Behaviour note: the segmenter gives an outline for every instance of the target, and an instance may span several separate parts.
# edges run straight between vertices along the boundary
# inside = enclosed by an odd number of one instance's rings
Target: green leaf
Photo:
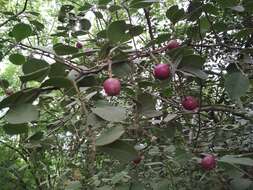
[[[15,25],[11,33],[12,33],[12,35],[16,40],[17,41],[19,42],[28,37],[32,34],[32,29],[30,25],[23,23],[19,23]]]
[[[51,67],[47,67],[40,69],[36,71],[20,77],[21,81],[24,82],[35,80],[36,81],[41,81],[48,75],[50,68]]]
[[[164,118],[164,122],[170,122],[170,121],[175,119],[178,115],[176,114],[169,114]]]
[[[24,82],[30,80],[34,80],[40,82],[47,76],[50,66],[46,61],[39,59],[34,58],[30,58],[26,61],[27,62],[23,64],[22,69],[25,76],[23,76],[23,78]]]
[[[39,112],[36,106],[35,106],[31,104],[20,104],[14,107],[11,107],[10,109],[5,116],[6,119],[9,123],[14,124],[18,124],[30,122],[35,121],[39,118]]]
[[[107,185],[106,185],[101,187],[100,187],[95,190],[112,190],[112,187]]]
[[[176,161],[181,164],[183,165],[184,164],[188,163],[192,156],[191,153],[190,154],[187,150],[186,151],[184,147],[178,147],[180,146],[176,147],[175,156],[175,161]]]
[[[130,184],[119,183],[118,182],[115,186],[116,189],[119,190],[129,190],[130,188]]]
[[[132,72],[133,71],[132,68],[128,62],[120,62],[122,63],[113,64],[112,66],[112,70],[113,74],[121,78],[126,77],[128,77]]]
[[[36,88],[34,89],[26,89],[15,93],[7,97],[0,102],[0,109],[8,107],[13,107],[19,104],[26,103],[32,103],[38,96],[40,91],[41,90]]]
[[[103,38],[103,39],[107,38],[107,31],[105,30],[101,30],[101,31],[97,33],[97,37],[99,38]]]
[[[156,117],[161,115],[163,113],[161,112],[156,110],[155,107],[156,101],[154,100],[152,95],[147,93],[142,93],[144,94],[139,94],[137,100],[138,100],[137,109],[138,107],[138,112],[142,115],[148,118]]]
[[[174,24],[181,20],[185,17],[185,14],[184,9],[179,9],[177,5],[175,5],[171,7],[167,10],[166,15],[169,20],[170,18],[170,21]]]
[[[103,146],[111,143],[119,139],[124,133],[125,132],[123,126],[120,125],[116,127],[113,127],[107,130],[99,136],[97,137],[96,142],[96,146]]]
[[[237,12],[244,12],[245,10],[245,9],[242,5],[239,5],[235,6],[229,8]]]
[[[42,31],[45,27],[42,23],[36,20],[33,20],[29,22],[34,25],[37,31]]]
[[[51,78],[56,77],[62,77],[66,76],[66,66],[64,64],[57,62],[55,63],[54,63],[50,66],[50,68],[51,66],[50,71],[48,76]]]
[[[73,8],[74,10],[74,6],[72,5],[62,5],[62,7],[60,9],[58,16],[58,20],[61,22],[65,22],[67,17],[67,13],[69,13]]]
[[[144,32],[144,28],[141,26],[131,26],[129,29],[129,33],[132,37],[137,36],[143,33]]]
[[[185,67],[189,67],[194,68],[201,69],[204,63],[205,63],[205,59],[202,57],[198,55],[187,55],[183,57],[179,65],[179,68]]]
[[[89,30],[91,28],[91,24],[89,20],[87,19],[81,19],[80,21],[81,29],[84,30]]]
[[[132,0],[130,3],[130,8],[138,8],[136,9],[140,8],[144,8],[148,7],[154,3],[158,3],[161,1],[157,0]]]
[[[219,13],[219,11],[217,10],[219,10],[217,6],[215,6],[212,4],[210,3],[206,3],[208,4],[203,5],[203,7],[202,7],[204,11],[210,14],[214,15],[218,15]]]
[[[29,132],[28,131],[28,125],[26,124],[7,124],[3,126],[4,131],[8,134],[11,135],[15,135],[25,133]]]
[[[45,134],[41,131],[37,131],[39,132],[36,132],[31,135],[27,138],[29,141],[37,141],[42,139],[44,135]]]
[[[77,10],[82,11],[84,11],[89,10],[92,6],[92,5],[86,2],[85,2],[83,6],[82,6]]]
[[[56,54],[59,55],[68,55],[76,53],[78,53],[78,49],[72,46],[67,45],[60,43],[58,43],[54,45],[53,48]]]
[[[157,183],[153,185],[153,190],[168,190],[169,186],[169,182],[168,179],[159,179],[161,180]]]
[[[227,8],[236,6],[239,2],[238,0],[217,0],[217,3],[223,8]]]
[[[41,69],[49,67],[49,65],[46,61],[39,59],[33,58],[29,58],[25,64],[23,64],[22,69],[24,74],[29,74]]]
[[[44,82],[41,86],[42,87],[50,86],[53,87],[60,88],[64,88],[65,91],[64,91],[67,95],[71,96],[69,95],[75,95],[77,91],[76,90],[74,85],[74,81],[71,80],[67,78],[63,77],[53,77],[49,79]]]
[[[199,1],[191,1],[188,7],[188,16],[187,20],[191,21],[195,21],[195,20],[199,19],[200,15],[201,17],[202,12],[202,8],[203,6],[201,2]]]
[[[231,190],[251,190],[253,188],[253,184],[252,180],[248,178],[244,178],[243,176],[239,177],[235,177],[231,180],[230,184],[231,188]]]
[[[96,76],[89,75],[91,76],[85,76],[79,79],[81,80],[78,80],[77,85],[80,87],[89,87],[98,85],[97,81],[95,77]]]
[[[106,5],[112,1],[113,0],[99,0],[98,5]]]
[[[117,20],[119,21],[115,21],[111,23],[108,27],[107,31],[107,35],[108,39],[114,43],[126,41],[129,37],[129,36],[130,35],[126,34],[126,30],[128,29],[126,24],[124,20]]]
[[[98,116],[105,120],[113,122],[119,122],[125,120],[127,115],[126,114],[126,109],[122,107],[117,107],[106,105],[101,105],[101,106],[94,108],[92,108],[92,112],[96,114]]]
[[[134,148],[134,147],[122,141],[118,140],[114,142],[105,146],[99,146],[98,149],[99,150],[108,154],[116,159],[117,159],[123,162],[129,162],[137,158],[138,157],[138,153]]]
[[[10,62],[16,65],[21,65],[25,63],[26,61],[26,59],[23,55],[16,53],[15,54],[11,54],[9,57]]]
[[[52,78],[51,78],[45,81],[41,86],[44,87],[48,86],[52,86],[60,88],[68,88],[66,89],[73,87],[73,81],[64,77],[54,77]]]
[[[8,81],[4,79],[1,80],[0,78],[0,87],[4,89],[7,89],[9,86],[10,85]]]
[[[120,6],[116,5],[112,5],[108,8],[110,12],[114,12],[120,10],[122,8]]]
[[[253,166],[253,159],[249,158],[241,157],[239,157],[235,155],[226,155],[222,157],[219,160],[219,162],[224,162],[230,164],[235,164],[249,166]]]
[[[142,183],[138,182],[134,182],[136,183],[132,183],[131,188],[131,190],[145,190],[145,187]]]
[[[81,190],[82,186],[80,181],[70,181],[65,189],[66,190]]]
[[[231,98],[235,100],[246,94],[246,93],[248,89],[250,84],[249,79],[240,72],[236,72],[229,74],[225,79],[225,88],[228,93],[230,97]]]
[[[208,78],[208,74],[207,74],[203,71],[197,68],[193,67],[187,67],[189,66],[185,67],[184,67],[179,70],[182,70],[183,71],[191,74],[194,75],[194,76],[199,78],[205,80]]]

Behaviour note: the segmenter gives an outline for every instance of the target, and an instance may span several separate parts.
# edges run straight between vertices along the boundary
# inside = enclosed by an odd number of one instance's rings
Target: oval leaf
[[[16,65],[20,65],[24,64],[26,60],[24,56],[20,54],[16,53],[15,54],[11,54],[9,57],[10,62]]]
[[[229,74],[225,79],[225,88],[229,95],[232,99],[237,99],[246,94],[246,93],[248,89],[250,84],[249,79],[240,72],[234,72],[236,73]]]
[[[127,26],[124,20],[117,20],[119,21],[112,22],[109,26],[107,31],[107,35],[110,41],[114,42],[115,43],[122,41],[123,41],[124,38],[125,40],[127,33],[126,35]]]
[[[119,139],[124,133],[125,132],[123,126],[116,126],[118,127],[114,127],[109,129],[98,137],[96,140],[96,146],[103,146],[111,143]]]
[[[39,118],[39,112],[36,106],[35,106],[31,104],[20,104],[15,107],[10,108],[10,109],[7,113],[5,117],[9,123],[14,124],[18,124],[30,122],[35,121]]]
[[[73,54],[78,52],[78,49],[72,46],[67,45],[60,43],[58,43],[54,45],[53,48],[56,54],[59,55],[68,55]]]
[[[218,160],[221,162],[224,162],[230,164],[236,164],[248,166],[253,166],[253,159],[244,157],[238,157],[235,155],[226,155],[222,157]]]
[[[18,42],[23,40],[24,39],[28,37],[32,34],[32,29],[30,25],[23,23],[19,23],[15,25],[11,33],[12,33],[12,35]]]
[[[129,162],[137,158],[138,157],[138,153],[134,148],[134,147],[122,141],[118,140],[114,142],[105,146],[101,146],[97,149],[108,154],[116,159],[117,159],[123,162]]]
[[[105,120],[113,122],[118,122],[122,121],[126,119],[126,109],[122,107],[117,107],[105,105],[106,106],[94,108],[93,107],[92,112],[95,114]]]
[[[26,124],[7,124],[3,126],[4,131],[8,134],[11,135],[15,135],[25,133],[29,132],[28,131],[28,125]]]

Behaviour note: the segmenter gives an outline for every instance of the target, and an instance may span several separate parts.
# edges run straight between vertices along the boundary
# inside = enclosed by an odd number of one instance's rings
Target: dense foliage
[[[207,189],[230,190],[253,190],[253,109],[252,83],[253,75],[253,0],[193,0],[189,1],[129,0],[68,1],[58,0],[19,0],[15,1],[1,0],[0,27],[1,66],[0,85],[1,89],[0,114],[0,189],[7,190],[59,189],[74,190],[82,189],[115,190],[199,190]]]

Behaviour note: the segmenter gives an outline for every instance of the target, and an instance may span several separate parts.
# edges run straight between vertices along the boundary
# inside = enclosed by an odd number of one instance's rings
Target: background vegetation
[[[7,190],[59,189],[74,190],[83,189],[114,190],[201,190],[205,189],[230,190],[253,190],[253,124],[253,98],[252,94],[253,64],[253,2],[249,0],[163,0],[101,0],[95,1],[65,0],[0,0],[0,62],[0,98],[0,189]],[[109,97],[103,92],[103,83],[111,75],[121,81],[121,91],[119,96]],[[153,75],[154,66],[160,63],[168,63],[171,69],[170,78],[166,80],[156,80]],[[218,167],[206,172],[199,163],[205,154],[215,155]],[[181,104],[183,98],[190,95],[199,99],[199,108],[194,111],[186,111]],[[168,48],[168,42],[174,38],[181,44],[179,48],[173,49]],[[77,42],[83,44],[82,48],[75,47]]]

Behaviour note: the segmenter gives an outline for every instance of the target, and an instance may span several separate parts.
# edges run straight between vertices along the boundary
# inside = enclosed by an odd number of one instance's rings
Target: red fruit
[[[169,48],[167,49],[175,49],[180,47],[180,45],[178,41],[176,40],[170,40],[168,43],[167,47]]]
[[[82,43],[78,42],[76,44],[76,48],[80,49],[84,48],[83,47]]]
[[[190,96],[186,96],[183,100],[182,103],[181,103],[184,108],[184,109],[189,110],[196,110],[194,109],[198,108],[199,104],[197,99],[194,97]]]
[[[9,96],[13,94],[14,92],[10,89],[6,89],[5,92],[6,95]]]
[[[105,80],[103,84],[103,89],[104,87],[105,93],[109,96],[115,96],[119,94],[120,94],[121,86],[120,81],[116,78],[110,78],[106,80]]]
[[[165,79],[169,78],[170,74],[170,68],[168,64],[159,64],[155,66],[153,73],[155,77],[156,78],[161,80],[165,80]]]
[[[140,157],[138,157],[132,161],[133,163],[137,165],[138,164],[141,162],[142,158]]]
[[[201,161],[201,165],[203,169],[207,170],[211,170],[215,168],[216,166],[216,161],[215,156],[211,155],[206,155]]]

